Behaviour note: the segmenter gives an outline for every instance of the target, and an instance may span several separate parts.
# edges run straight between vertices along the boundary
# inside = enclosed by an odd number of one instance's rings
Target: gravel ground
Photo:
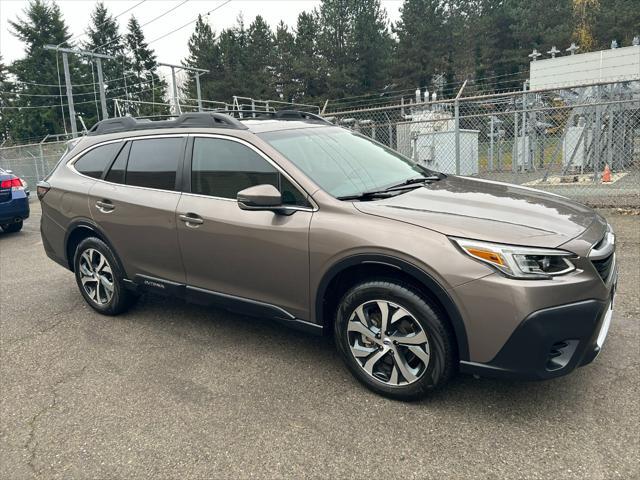
[[[594,363],[560,379],[538,383],[524,383],[457,377],[448,388],[421,402],[406,404],[387,400],[361,388],[342,365],[329,340],[312,337],[269,323],[157,297],[146,297],[130,312],[114,319],[98,315],[82,302],[71,273],[45,258],[38,229],[38,204],[21,234],[0,236],[0,478],[304,478],[640,478],[639,284],[640,217],[605,211],[618,235],[620,278],[614,321],[602,354]]]

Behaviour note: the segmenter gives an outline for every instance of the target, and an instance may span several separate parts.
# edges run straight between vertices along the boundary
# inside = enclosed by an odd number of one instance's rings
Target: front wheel
[[[77,283],[81,293],[88,304],[98,312],[107,315],[116,315],[127,310],[137,297],[125,288],[123,280],[124,274],[121,270],[114,254],[106,243],[94,236],[83,240],[76,249],[74,260],[74,270]]]
[[[372,281],[357,285],[347,292],[339,306],[334,327],[335,340],[338,350],[349,369],[359,381],[372,390],[388,397],[400,400],[414,400],[423,397],[430,391],[446,382],[454,372],[455,360],[454,340],[446,318],[437,305],[414,291],[392,281]]]

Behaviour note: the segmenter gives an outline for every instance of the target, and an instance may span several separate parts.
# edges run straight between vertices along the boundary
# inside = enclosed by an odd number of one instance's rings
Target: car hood
[[[560,196],[529,188],[498,182],[461,177],[449,176],[441,180],[394,197],[373,201],[353,203],[360,212],[413,224],[449,235],[502,243],[546,247],[556,247],[583,233],[597,219],[597,214],[591,209]]]

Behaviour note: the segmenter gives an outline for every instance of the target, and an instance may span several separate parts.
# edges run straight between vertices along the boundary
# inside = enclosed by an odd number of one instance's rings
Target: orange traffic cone
[[[603,173],[602,178],[602,182],[605,183],[610,183],[612,180],[612,176],[610,168],[608,164],[606,164]]]

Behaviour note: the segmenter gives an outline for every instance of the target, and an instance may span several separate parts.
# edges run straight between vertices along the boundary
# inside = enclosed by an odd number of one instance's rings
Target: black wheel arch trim
[[[123,264],[108,237],[102,228],[101,228],[92,220],[84,217],[82,218],[74,219],[69,225],[66,230],[64,242],[64,246],[65,260],[68,265],[69,270],[73,271],[73,258],[69,258],[68,252],[69,240],[70,236],[79,228],[82,228],[90,230],[96,233],[99,238],[106,243],[111,250],[122,271],[125,272]]]
[[[451,297],[443,286],[428,273],[407,261],[390,255],[378,254],[357,254],[342,259],[333,264],[325,273],[319,285],[316,296],[315,305],[316,321],[324,326],[324,302],[329,284],[340,273],[350,267],[363,264],[379,264],[395,268],[404,272],[426,287],[431,294],[439,301],[447,314],[455,334],[458,350],[459,360],[469,360],[469,351],[467,335],[463,320],[459,310]]]

